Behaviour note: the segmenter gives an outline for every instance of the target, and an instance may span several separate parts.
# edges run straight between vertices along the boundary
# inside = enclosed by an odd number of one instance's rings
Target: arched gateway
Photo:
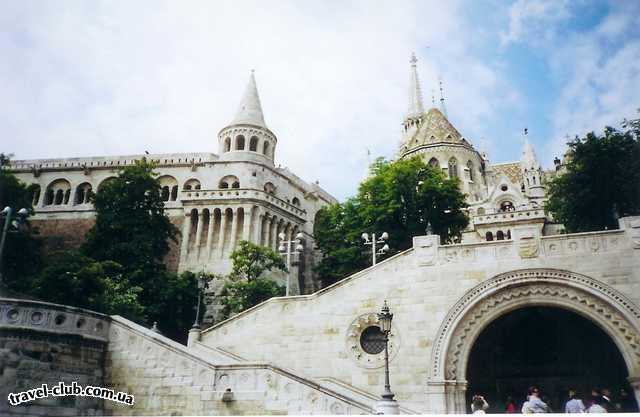
[[[576,313],[592,322],[605,332],[617,347],[626,365],[630,382],[635,392],[636,399],[640,402],[640,308],[618,291],[603,283],[583,275],[555,269],[527,269],[501,274],[478,285],[466,293],[453,307],[446,316],[437,333],[432,351],[427,388],[432,412],[464,413],[466,409],[465,393],[467,386],[467,376],[468,360],[476,339],[489,324],[506,314],[522,308],[535,306],[560,308]]]

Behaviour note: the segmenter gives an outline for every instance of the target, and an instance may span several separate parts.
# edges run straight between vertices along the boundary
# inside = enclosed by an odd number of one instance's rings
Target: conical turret
[[[422,98],[422,94],[417,71],[417,58],[413,52],[410,59],[411,68],[410,75],[409,98],[409,104],[406,119],[416,118],[424,113],[424,108]]]
[[[220,157],[224,160],[235,160],[239,161],[252,160],[273,163],[277,138],[267,127],[265,121],[255,79],[254,71],[252,70],[243,96],[235,116],[231,123],[220,131],[218,136]]]

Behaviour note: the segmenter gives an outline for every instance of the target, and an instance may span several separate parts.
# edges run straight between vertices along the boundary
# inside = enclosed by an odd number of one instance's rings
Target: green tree
[[[147,326],[157,321],[159,327],[164,334],[177,340],[183,341],[194,318],[194,310],[197,294],[197,282],[193,273],[185,273],[180,275],[167,271],[162,261],[169,251],[169,241],[176,241],[177,229],[170,221],[164,210],[164,203],[161,197],[161,188],[154,169],[155,165],[144,159],[121,170],[116,178],[104,184],[92,198],[96,211],[96,223],[90,231],[82,248],[84,254],[98,261],[113,261],[120,265],[130,285],[143,289],[138,295],[140,303],[144,306]]]
[[[624,122],[622,131],[607,127],[601,136],[591,132],[583,138],[578,138],[568,143],[569,148],[566,166],[566,172],[558,176],[547,185],[549,198],[545,208],[555,220],[563,224],[568,232],[580,232],[618,228],[617,216],[640,215],[640,122],[636,120]]]
[[[32,281],[42,268],[42,244],[33,231],[28,221],[19,227],[10,226],[6,239],[1,268],[3,281],[11,290],[29,295],[33,295],[34,286]],[[32,202],[34,194],[37,190],[37,186],[33,185],[28,186],[17,179],[15,175],[8,170],[10,159],[8,155],[0,153],[0,211],[8,206],[14,210],[14,220],[17,211],[25,207],[32,214],[33,213]],[[0,232],[4,226],[5,217],[0,222]]]
[[[285,287],[279,285],[268,277],[268,273],[275,271],[281,271],[286,272],[286,266],[281,256],[269,248],[253,244],[247,241],[240,241],[237,248],[231,253],[232,265],[232,272],[225,278],[226,282],[218,295],[223,307],[221,313],[223,319],[252,307],[272,297],[285,295]]]
[[[250,281],[257,279],[266,271],[279,270],[286,272],[286,267],[282,256],[267,247],[254,244],[248,241],[243,240],[239,242],[237,249],[232,252],[231,257],[233,267],[232,268],[231,275],[235,277],[240,277]]]
[[[144,308],[137,298],[142,291],[140,287],[131,285],[123,272],[122,266],[112,261],[97,261],[72,250],[62,254],[53,262],[44,269],[36,281],[36,296],[50,302],[64,304],[93,310],[106,314],[117,314],[125,316],[133,320],[141,321],[145,319]]]
[[[464,210],[466,206],[465,196],[459,189],[459,179],[448,179],[442,172],[427,165],[418,157],[393,162],[379,159],[371,166],[371,176],[360,185],[357,195],[344,203],[323,208],[318,214],[314,226],[314,236],[318,247],[322,252],[322,259],[316,269],[325,286],[369,265],[369,255],[365,253],[360,236],[364,232],[388,232],[390,236],[389,244],[392,254],[410,248],[414,236],[425,234],[429,223],[433,233],[440,235],[442,242],[450,242],[458,238],[469,222]]]

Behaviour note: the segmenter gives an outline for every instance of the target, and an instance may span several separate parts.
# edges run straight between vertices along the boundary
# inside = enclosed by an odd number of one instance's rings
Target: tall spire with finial
[[[422,100],[422,94],[418,77],[417,68],[417,59],[414,52],[412,53],[410,61],[411,67],[411,71],[409,93],[409,105],[407,114],[407,118],[417,117],[424,113],[424,108]]]
[[[251,70],[250,78],[247,86],[244,95],[232,124],[249,124],[267,128],[266,126],[255,79],[254,70]]]
[[[439,80],[440,98],[440,108],[441,112],[446,116],[444,117],[448,117],[446,109],[444,96],[443,89],[443,85],[441,77]]]
[[[523,133],[523,139],[524,143],[523,147],[522,160],[521,159],[522,164],[525,169],[539,169],[540,165],[538,161],[534,150],[528,139],[528,128],[524,128]]]

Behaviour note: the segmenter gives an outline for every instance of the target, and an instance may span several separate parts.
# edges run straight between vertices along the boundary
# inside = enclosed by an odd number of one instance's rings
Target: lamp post
[[[197,298],[196,314],[194,323],[192,327],[194,329],[200,329],[200,323],[199,319],[200,313],[200,309],[202,294],[204,290],[207,286],[207,279],[204,271],[198,275],[197,282],[198,291]]]
[[[389,239],[389,235],[387,232],[383,232],[379,239],[376,238],[376,234],[372,232],[371,241],[368,234],[369,233],[363,233],[361,236],[364,241],[364,245],[372,245],[372,265],[376,265],[377,261],[377,255],[382,255],[389,251],[389,245],[385,242]],[[376,250],[376,244],[385,244],[380,250]]]
[[[287,278],[285,295],[289,296],[290,289],[291,271],[291,255],[298,254],[304,250],[303,242],[304,236],[301,232],[296,235],[294,240],[285,240],[286,236],[284,232],[280,232],[278,236],[280,240],[279,251],[286,256]]]
[[[13,208],[6,206],[0,213],[0,218],[4,217],[4,225],[2,230],[2,234],[0,238],[0,285],[4,284],[3,283],[3,277],[2,273],[3,269],[3,262],[4,248],[5,246],[7,233],[9,232],[9,228],[12,224]],[[17,228],[20,224],[24,223],[29,214],[28,210],[26,208],[22,208],[15,214],[17,214],[14,226]]]
[[[378,318],[379,327],[385,338],[385,383],[383,392],[377,404],[376,409],[377,414],[399,414],[399,406],[396,400],[394,400],[394,393],[390,390],[389,369],[389,357],[388,348],[389,334],[391,330],[391,324],[393,317],[393,313],[391,313],[386,301],[385,299],[381,312],[377,314]]]

